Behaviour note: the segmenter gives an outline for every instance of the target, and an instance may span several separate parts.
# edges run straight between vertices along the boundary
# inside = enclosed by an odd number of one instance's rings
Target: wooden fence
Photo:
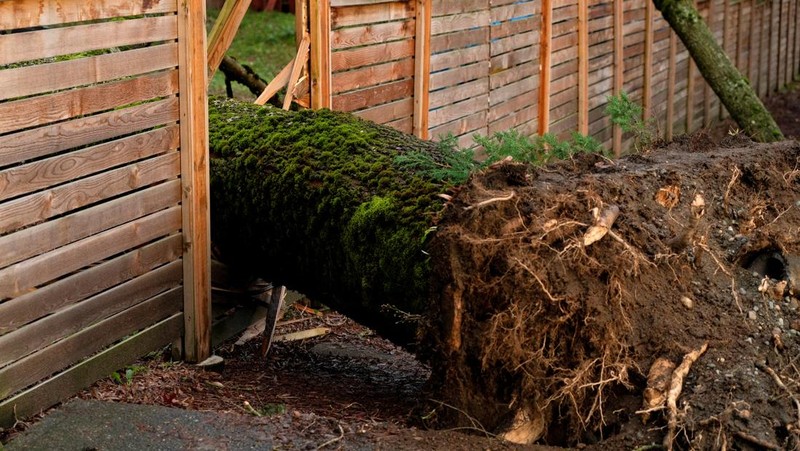
[[[472,134],[517,129],[526,134],[552,132],[563,137],[574,131],[590,134],[618,152],[627,145],[619,128],[612,126],[605,112],[608,96],[624,92],[645,107],[645,116],[654,118],[666,138],[707,125],[725,114],[716,95],[708,87],[680,41],[649,0],[311,0],[311,85],[312,105],[353,112],[361,116],[424,137],[453,133],[466,145]],[[704,0],[696,5],[733,61],[765,98],[795,79],[800,65],[800,45],[798,0]]]
[[[185,355],[190,361],[205,358],[209,352],[209,271],[205,0],[0,0],[0,253],[0,428],[56,403],[150,351],[183,337]]]

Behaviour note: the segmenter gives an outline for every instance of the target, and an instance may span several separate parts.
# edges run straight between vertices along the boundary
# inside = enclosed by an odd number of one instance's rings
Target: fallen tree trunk
[[[642,443],[661,442],[663,434],[637,417],[647,383],[646,371],[657,357],[675,361],[707,341],[711,346],[683,381],[702,384],[703,390],[684,387],[681,397],[693,406],[671,425],[684,430],[697,449],[711,448],[710,438],[736,432],[733,423],[701,421],[720,414],[719,400],[730,399],[729,387],[752,384],[752,359],[765,360],[763,342],[773,339],[775,322],[754,323],[756,305],[764,302],[758,288],[762,276],[786,279],[797,293],[800,231],[800,146],[786,143],[689,153],[698,143],[674,143],[675,148],[612,163],[594,154],[539,169],[512,163],[497,164],[454,190],[395,163],[394,156],[411,151],[430,152],[437,161],[444,161],[439,147],[344,114],[325,111],[286,112],[214,99],[210,107],[212,163],[212,234],[225,259],[246,271],[286,285],[334,307],[403,345],[416,341],[415,353],[431,364],[432,408],[424,418],[432,422],[494,432],[513,441],[571,445],[609,435],[625,425],[642,429]],[[774,408],[748,398],[748,391],[735,395],[751,406],[753,418],[769,418],[780,407],[785,418],[795,418],[794,406],[789,400]],[[776,298],[785,303],[780,325],[800,317],[785,301],[783,288]],[[787,364],[798,349],[797,340],[783,337]],[[772,441],[782,440],[769,420],[763,434]],[[445,204],[436,196],[449,189],[453,199]],[[732,374],[725,385],[716,382],[721,371]],[[664,425],[666,418],[650,411]]]
[[[424,253],[426,235],[443,203],[436,196],[446,188],[393,164],[397,155],[410,151],[438,152],[438,146],[342,113],[327,111],[286,112],[228,100],[214,99],[210,105],[210,136],[212,163],[213,208],[212,227],[215,245],[223,252],[224,259],[246,273],[268,276],[269,280],[288,286],[343,312],[404,346],[410,346],[417,340],[415,327],[402,323],[402,319],[414,319],[426,311],[428,295],[428,258]]]

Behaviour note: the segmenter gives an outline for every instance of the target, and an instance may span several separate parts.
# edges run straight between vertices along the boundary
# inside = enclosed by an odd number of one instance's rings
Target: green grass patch
[[[268,82],[287,64],[294,58],[296,52],[295,41],[295,15],[272,11],[257,12],[249,11],[245,16],[234,40],[230,48],[226,54],[234,58],[242,64],[249,66],[261,77]],[[225,76],[218,71],[213,78],[209,90],[209,94],[216,95],[225,95]],[[250,99],[255,97],[246,88],[234,82],[234,96],[241,99]],[[219,13],[219,9],[208,9],[207,14],[207,28],[209,33]]]

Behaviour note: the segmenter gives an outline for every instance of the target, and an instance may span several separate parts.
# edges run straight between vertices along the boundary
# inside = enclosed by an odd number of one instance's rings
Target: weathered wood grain
[[[0,4],[0,30],[20,29],[76,22],[134,16],[145,14],[172,13],[177,12],[177,0],[157,0],[141,1],[119,0],[105,0],[101,2],[88,2],[84,0],[42,0],[35,2],[28,0],[3,0]]]
[[[182,253],[182,235],[174,234],[167,237],[91,267],[87,269],[35,290],[0,304],[0,335],[4,335],[25,325],[65,307],[69,306],[117,285],[142,275],[160,266],[180,258]]]
[[[0,234],[4,234],[77,209],[156,183],[177,177],[180,173],[180,157],[177,151],[166,154],[45,190],[0,204]]]
[[[44,382],[0,403],[0,427],[10,427],[19,418],[25,418],[68,398],[84,387],[129,363],[132,355],[142,355],[171,342],[183,332],[183,314],[176,314],[144,330],[114,346],[92,357]]]
[[[62,340],[43,348],[13,364],[0,369],[0,399],[5,398],[20,390],[41,380],[73,364],[134,332],[147,327],[167,317],[181,312],[183,298],[182,287],[177,287],[155,296],[97,323],[78,331]]]
[[[178,63],[177,56],[177,43],[168,43],[154,46],[65,61],[0,70],[0,86],[5,87],[0,92],[0,101],[10,99],[66,89],[78,86],[88,85],[175,67]]]

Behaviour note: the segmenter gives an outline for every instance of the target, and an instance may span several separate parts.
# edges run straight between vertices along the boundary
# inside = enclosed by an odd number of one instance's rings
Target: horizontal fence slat
[[[53,314],[0,337],[0,368],[53,343],[97,322],[120,312],[156,295],[180,285],[182,276],[182,260],[172,262],[88,299],[58,311]]]
[[[457,32],[431,36],[431,53],[435,54],[452,51],[457,49],[471,47],[477,45],[485,44],[489,39],[489,27],[482,27],[474,29],[470,29]]]
[[[0,270],[0,299],[16,297],[38,286],[112,256],[177,231],[181,226],[181,206],[167,209],[108,230],[49,252]]]
[[[464,49],[459,49],[449,52],[436,54],[431,57],[431,72],[437,72],[443,70],[462,66],[481,61],[487,61],[491,47],[487,44],[478,46]]]
[[[177,0],[155,0],[141,1],[119,0],[104,0],[100,2],[81,0],[42,0],[34,2],[27,0],[2,0],[0,4],[0,30],[7,30],[104,19],[146,14],[173,13],[177,11]]]
[[[176,67],[178,62],[177,44],[169,43],[155,46],[65,61],[0,70],[0,86],[4,86],[0,93],[0,100],[10,99],[114,80],[120,78]]]
[[[175,150],[179,147],[179,129],[176,124],[131,136],[110,142],[75,151],[0,171],[0,201],[53,186],[106,170],[110,168]]]
[[[393,1],[384,3],[376,3],[365,5],[359,5],[348,7],[337,7],[332,4],[331,19],[332,30],[348,26],[372,24],[378,22],[393,21],[414,18],[414,10],[410,2],[403,2]]]
[[[333,108],[340,111],[349,112],[364,109],[369,107],[405,98],[412,98],[414,90],[413,80],[409,79],[405,79],[359,90],[337,95],[333,97]]]
[[[335,8],[338,7],[356,6],[365,5],[375,5],[395,2],[396,0],[331,0],[331,7]]]
[[[36,352],[7,367],[0,369],[0,399],[6,398],[14,393],[43,379],[73,364],[134,332],[147,327],[165,318],[180,312],[183,304],[183,291],[181,287],[177,287],[153,297],[96,324],[88,327],[66,338]]]
[[[431,136],[437,139],[441,137],[450,134],[454,136],[458,136],[466,134],[485,126],[487,122],[487,111],[480,111],[469,116],[458,119],[431,129]]]
[[[436,35],[444,33],[453,32],[490,25],[490,17],[489,10],[480,10],[476,11],[447,16],[432,17],[431,22],[431,34]]]
[[[115,82],[111,82],[98,85],[15,101],[0,103],[0,134],[47,124],[79,116],[88,115],[155,98],[169,96],[178,92],[178,70],[170,70]]]
[[[467,99],[483,94],[489,93],[489,81],[487,77],[461,84],[436,91],[430,93],[430,108],[436,108]]]
[[[353,113],[360,117],[381,124],[388,123],[406,117],[411,117],[413,113],[413,98],[405,98],[400,100],[373,107]]]
[[[66,399],[93,382],[130,363],[131,355],[143,355],[171,342],[183,333],[183,314],[176,314],[148,328],[141,332],[61,373],[50,379],[7,400],[0,402],[0,427],[10,427],[20,418],[25,418]]]
[[[333,80],[334,94],[364,88],[373,85],[377,82],[383,83],[390,82],[405,78],[411,78],[414,74],[414,59],[407,58],[402,60],[359,68],[345,72],[338,72],[333,74]]]
[[[392,22],[352,27],[335,30],[331,33],[331,48],[335,50],[373,44],[380,44],[389,41],[408,39],[415,37],[415,23],[412,19],[403,21]]]
[[[481,78],[485,78],[490,71],[490,66],[488,61],[481,61],[460,67],[431,74],[430,87],[431,91],[452,86]]]
[[[2,136],[0,136],[0,166],[5,166],[27,160],[44,156],[77,147],[109,139],[177,121],[179,117],[179,102],[177,97],[170,97],[165,99],[64,122]]]
[[[47,315],[59,309],[73,304],[95,294],[131,279],[140,276],[157,267],[180,258],[182,254],[183,242],[182,235],[172,235],[165,238],[99,264],[56,282],[0,304],[0,336],[8,333],[24,325]]]
[[[39,30],[0,36],[0,66],[15,63],[91,51],[177,39],[177,16],[170,15],[83,25],[68,27]]]
[[[390,61],[413,57],[414,53],[414,40],[402,40],[375,45],[343,50],[332,53],[331,60],[332,71],[337,72],[354,68]]]
[[[489,101],[488,93],[458,103],[454,103],[430,112],[430,122],[434,127],[486,109]]]
[[[0,235],[46,219],[78,209],[103,200],[178,176],[180,172],[180,156],[177,151],[106,172],[0,204]]]
[[[60,218],[23,229],[17,232],[0,237],[0,269],[23,260],[57,248],[162,209],[178,204],[181,200],[180,180],[175,179],[93,207]]]

